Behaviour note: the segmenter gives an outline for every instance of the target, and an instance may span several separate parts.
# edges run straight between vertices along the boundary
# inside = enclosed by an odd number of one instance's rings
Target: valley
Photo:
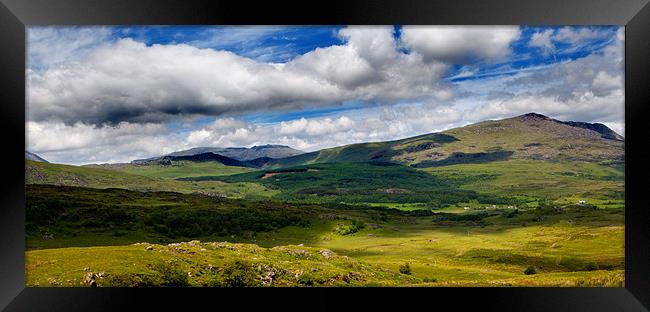
[[[307,153],[285,149],[286,157],[273,158],[265,154],[218,154],[202,149],[121,164],[71,166],[26,160],[27,230],[27,286],[104,286],[624,286],[624,140],[594,124],[562,122],[534,113],[497,121],[488,121],[442,132],[392,141],[355,144]]]

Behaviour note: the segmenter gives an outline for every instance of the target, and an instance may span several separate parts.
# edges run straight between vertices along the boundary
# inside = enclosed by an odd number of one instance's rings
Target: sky
[[[361,142],[393,140],[462,126],[485,120],[507,118],[530,112],[536,112],[564,121],[600,122],[624,136],[624,28],[616,26],[529,27],[525,26],[247,26],[29,27],[27,35],[27,67],[26,148],[51,162],[78,165],[82,164],[126,162],[199,146],[240,147],[268,144],[280,144],[307,151]]]

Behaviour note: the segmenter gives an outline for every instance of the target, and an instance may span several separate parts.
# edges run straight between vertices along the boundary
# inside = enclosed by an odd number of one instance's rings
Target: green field
[[[123,172],[121,167],[112,167],[111,169],[81,166],[73,166],[30,161],[26,161],[26,184],[40,184],[74,186],[78,186],[94,188],[120,188],[141,191],[171,191],[183,193],[203,193],[234,198],[254,197],[255,198],[273,196],[275,192],[257,183],[225,183],[218,181],[194,182],[180,181],[170,177],[174,174],[165,174],[163,170],[156,167],[149,169],[139,169],[140,173],[131,173]],[[173,168],[166,168],[178,173],[179,171],[186,175],[202,171],[196,170],[194,166],[188,166],[183,169]],[[246,171],[246,168],[232,167],[227,169],[241,172]],[[206,172],[213,172],[223,169],[221,165],[214,165],[216,169]],[[204,167],[206,164],[196,164],[196,167]]]
[[[561,211],[538,209],[523,210],[503,209],[486,212],[461,212],[451,216],[479,216],[479,218],[449,218],[449,214],[413,215],[399,210],[356,206],[289,205],[278,203],[244,203],[240,201],[174,193],[139,193],[114,189],[102,190],[48,186],[29,186],[29,197],[28,220],[35,221],[28,224],[28,285],[76,285],[87,273],[83,269],[90,265],[93,271],[119,275],[121,280],[138,280],[137,274],[156,274],[154,269],[140,269],[161,263],[157,257],[131,258],[121,255],[126,250],[140,252],[144,249],[125,246],[140,242],[163,244],[193,240],[246,243],[268,248],[290,245],[327,249],[368,266],[367,271],[351,270],[331,274],[368,274],[374,270],[399,275],[399,267],[409,263],[411,273],[401,279],[376,280],[367,278],[358,285],[501,285],[622,286],[624,215],[623,208],[604,209],[575,205],[567,206]],[[209,265],[220,267],[220,263],[203,259],[203,253],[183,255],[191,260],[177,261],[183,270],[206,271]],[[306,270],[313,265],[289,261],[283,265],[265,258],[247,257],[252,267],[273,264],[280,270]],[[72,252],[94,255],[95,260],[66,262],[66,257],[79,257]],[[173,228],[202,229],[196,233],[169,231]],[[536,274],[527,276],[523,273],[528,266],[534,266]],[[123,264],[132,262],[135,270],[122,271]],[[122,284],[108,278],[103,286]],[[190,285],[206,283],[200,279],[191,279]],[[32,276],[30,263],[38,263]],[[149,283],[165,285],[152,277]],[[99,251],[113,256],[96,257]],[[74,197],[65,205],[59,200]],[[322,277],[318,285],[329,285]],[[226,233],[215,233],[217,229],[227,229]],[[88,246],[108,246],[103,249]],[[46,205],[51,209],[38,209]]]
[[[244,167],[228,166],[214,162],[200,162],[181,161],[173,163],[174,165],[165,166],[161,165],[138,165],[126,164],[97,166],[103,168],[117,170],[131,174],[154,178],[168,178],[172,179],[181,178],[203,176],[207,175],[216,176],[230,175],[252,171],[253,169]]]
[[[525,160],[511,160],[509,161],[501,161],[484,164],[464,164],[422,169],[434,175],[462,184],[462,188],[482,193],[513,197],[536,197],[555,200],[559,198],[570,197],[577,201],[581,199],[590,199],[611,200],[622,203],[624,199],[624,172],[619,169],[588,162],[556,162]]]
[[[597,134],[549,120],[522,116],[499,121],[490,121],[448,131],[393,141],[355,144],[270,161],[261,169],[227,166],[215,161],[182,161],[167,165],[110,164],[81,167],[26,161],[27,252],[26,279],[27,286],[167,286],[624,286],[624,142],[602,138]]]

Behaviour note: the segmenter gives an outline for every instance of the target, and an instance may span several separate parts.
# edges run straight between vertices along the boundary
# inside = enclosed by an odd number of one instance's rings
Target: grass
[[[88,266],[93,273],[102,272],[119,278],[96,281],[99,286],[122,285],[165,285],[164,274],[178,271],[193,272],[186,285],[217,285],[223,277],[217,273],[206,273],[210,266],[221,267],[235,260],[234,255],[210,250],[191,253],[168,253],[169,246],[153,245],[153,251],[144,249],[149,245],[132,246],[127,244],[144,241],[166,244],[194,239],[205,241],[229,241],[247,245],[235,248],[238,258],[252,262],[251,267],[275,265],[280,272],[305,272],[323,261],[316,254],[313,262],[275,256],[273,250],[298,248],[310,252],[326,249],[359,265],[354,271],[336,266],[296,280],[289,279],[277,285],[330,285],[328,281],[339,275],[336,285],[509,286],[614,286],[622,284],[624,240],[623,208],[595,209],[569,206],[558,212],[534,209],[522,210],[508,218],[511,209],[492,210],[479,221],[442,219],[435,216],[410,216],[395,210],[334,209],[318,205],[280,204],[238,201],[174,193],[139,193],[120,190],[66,189],[49,186],[32,186],[27,202],[56,205],[53,199],[71,197],[63,212],[54,214],[66,220],[71,207],[86,209],[90,216],[104,216],[102,207],[84,206],[84,202],[95,201],[107,203],[106,210],[127,209],[143,214],[132,232],[116,223],[110,228],[110,220],[102,221],[103,226],[88,228],[76,236],[55,234],[50,240],[33,235],[28,237],[27,268],[28,285],[48,285],[79,286],[79,279],[88,273],[82,269]],[[182,211],[211,209],[245,211],[246,206],[264,211],[274,207],[292,210],[288,215],[300,215],[309,220],[309,224],[282,226],[270,231],[242,231],[233,236],[207,232],[195,237],[167,237],[144,223],[146,214],[172,209],[171,215],[182,215]],[[84,228],[74,224],[45,218],[44,223],[60,230],[79,230]],[[399,267],[409,263],[411,275],[399,274]],[[532,264],[538,273],[529,276],[522,273]],[[339,230],[355,225],[359,225],[354,232]],[[171,269],[160,269],[168,262],[174,263]],[[75,246],[107,245],[105,247],[70,247]],[[115,230],[123,232],[121,236],[111,235]],[[362,280],[353,280],[355,274],[361,274]],[[458,215],[477,214],[473,210]],[[34,200],[33,195],[40,193],[40,200]],[[197,272],[211,277],[199,278]]]
[[[26,255],[26,286],[70,286],[74,287],[89,286],[92,279],[98,287],[124,286],[325,286],[376,286],[414,283],[416,279],[410,278],[395,272],[371,266],[362,262],[317,248],[297,246],[287,246],[272,248],[262,248],[252,244],[206,243],[193,241],[184,243],[159,245],[145,243],[123,246],[73,248],[53,249],[29,251]]]
[[[422,169],[424,171],[441,178],[456,181],[465,189],[471,190],[485,194],[513,197],[519,196],[528,198],[535,197],[549,199],[564,199],[576,202],[581,199],[598,199],[602,201],[616,201],[620,203],[624,198],[624,172],[610,167],[588,162],[557,162],[526,160],[511,160],[480,164],[464,164]]]
[[[146,239],[156,241],[181,240],[188,237],[197,237],[213,235],[222,236],[238,234],[243,231],[270,231],[282,226],[307,223],[305,217],[316,211],[274,203],[251,202],[210,196],[169,192],[139,192],[120,189],[99,189],[63,186],[37,185],[28,185],[26,189],[27,201],[27,222],[28,248],[58,247],[68,245],[79,244],[83,246],[108,245],[118,242],[133,242],[137,239]]]
[[[440,207],[454,203],[472,200],[478,200],[482,202],[503,203],[508,202],[504,198],[493,196],[484,196],[470,190],[462,190],[451,180],[426,173],[407,166],[382,162],[371,162],[367,163],[325,163],[312,165],[284,168],[285,173],[277,174],[265,179],[260,178],[269,171],[265,170],[227,176],[185,178],[189,181],[211,181],[260,183],[266,187],[278,191],[275,199],[283,201],[292,201],[318,203],[336,203],[340,202],[353,203],[426,203],[430,207]]]
[[[160,165],[142,165],[122,164],[118,166],[113,165],[104,167],[107,169],[113,169],[131,174],[155,178],[167,178],[172,179],[188,177],[205,176],[205,175],[218,176],[229,175],[253,171],[253,169],[244,167],[228,166],[215,162],[200,162],[180,161],[168,166]]]
[[[270,162],[265,171],[210,163],[184,162],[177,166],[142,166],[124,165],[95,168],[26,162],[27,224],[26,282],[28,286],[88,286],[94,280],[97,286],[553,286],[624,286],[624,187],[623,142],[590,137],[580,130],[549,121],[522,122],[517,118],[498,121],[490,121],[445,132],[394,141],[347,145]],[[428,161],[436,167],[418,169],[408,166]],[[463,158],[444,160],[455,153]],[[499,156],[483,159],[482,153]],[[481,156],[466,162],[465,156]],[[260,179],[271,170],[275,175]]]
[[[153,168],[149,169],[148,176],[124,172],[119,170],[80,166],[75,166],[26,161],[26,184],[44,184],[55,185],[78,186],[103,189],[110,188],[120,188],[139,191],[171,191],[183,193],[206,193],[233,198],[260,198],[274,196],[277,192],[269,189],[258,183],[226,183],[219,181],[206,181],[202,182],[186,181],[181,181],[166,177],[172,174],[163,172],[169,169]],[[198,173],[203,165],[183,169],[169,168],[173,171],[184,170],[185,174]]]
[[[493,121],[487,121],[442,132],[457,139],[442,145],[438,147],[400,154],[393,158],[413,165],[432,158],[443,159],[455,153],[470,153],[504,151],[513,152],[512,159],[526,160],[579,161],[613,164],[622,164],[624,152],[623,142],[603,139],[587,135],[580,129],[548,120],[526,121],[519,117]],[[398,150],[404,150],[414,143],[405,143],[393,147]]]

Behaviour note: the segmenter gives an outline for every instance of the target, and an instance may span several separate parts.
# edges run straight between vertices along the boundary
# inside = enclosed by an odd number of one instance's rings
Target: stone
[[[327,259],[330,259],[333,255],[332,251],[325,249],[319,251],[320,254]]]

